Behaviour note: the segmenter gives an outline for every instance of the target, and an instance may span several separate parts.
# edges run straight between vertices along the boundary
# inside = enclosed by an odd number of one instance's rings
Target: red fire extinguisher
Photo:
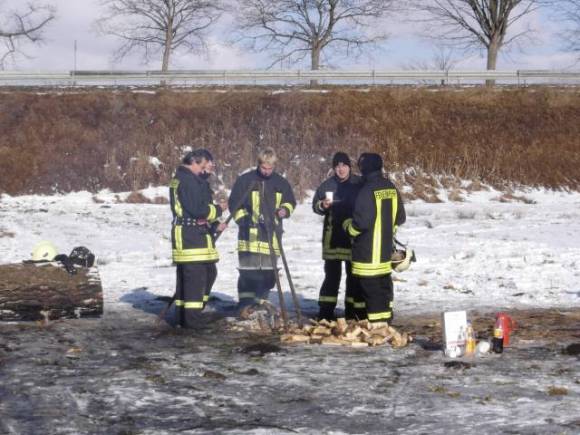
[[[492,342],[492,350],[497,353],[503,352],[503,348],[509,345],[510,335],[515,327],[515,323],[511,317],[505,313],[501,312],[496,315],[496,321],[494,327],[494,336]]]

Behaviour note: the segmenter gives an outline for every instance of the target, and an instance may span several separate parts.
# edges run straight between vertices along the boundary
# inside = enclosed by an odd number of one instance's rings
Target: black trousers
[[[393,284],[391,274],[378,277],[358,278],[363,297],[366,305],[367,317],[370,322],[392,322],[393,316]]]
[[[245,306],[252,305],[262,299],[268,300],[270,291],[276,284],[276,278],[272,269],[257,269],[253,270],[243,269],[239,269],[238,288],[239,306],[243,308]]]
[[[335,318],[334,310],[337,304],[339,291],[342,275],[342,264],[343,260],[325,260],[324,266],[325,278],[321,287],[319,297],[319,308],[320,306],[319,318],[323,318],[330,320]],[[365,303],[357,280],[352,274],[352,265],[350,261],[344,261],[345,265],[346,275],[345,308],[345,316],[348,320],[357,318],[362,319],[366,318]]]
[[[176,276],[176,298],[175,302],[176,310],[176,325],[186,328],[194,328],[199,318],[199,314],[203,309],[209,299],[209,295],[217,277],[217,268],[215,263],[185,263],[177,265]]]

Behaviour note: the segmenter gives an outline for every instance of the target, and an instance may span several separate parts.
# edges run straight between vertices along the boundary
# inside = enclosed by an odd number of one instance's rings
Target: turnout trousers
[[[217,276],[217,268],[215,263],[183,263],[177,264],[176,275],[176,325],[185,328],[195,328],[199,320],[199,314],[208,302],[210,293]]]
[[[272,269],[272,259],[267,255],[248,252],[239,252],[239,269],[238,288],[239,308],[243,308],[247,306],[256,304],[263,300],[268,300],[271,289],[275,287],[277,270]]]
[[[321,287],[318,302],[320,308],[319,315],[320,319],[334,320],[336,317],[334,312],[337,304],[339,289],[342,276],[342,262],[345,262],[346,280],[345,303],[345,318],[350,319],[365,319],[366,315],[365,304],[358,281],[352,274],[352,266],[350,261],[338,260],[325,260],[324,266],[325,278]]]
[[[239,269],[238,287],[239,307],[242,308],[246,306],[257,304],[261,300],[268,300],[270,291],[276,284],[275,272],[271,269],[253,269],[255,270]]]
[[[366,305],[367,317],[370,322],[386,322],[391,323],[393,318],[393,284],[391,274],[387,274],[379,277],[359,277],[358,279],[364,300]]]

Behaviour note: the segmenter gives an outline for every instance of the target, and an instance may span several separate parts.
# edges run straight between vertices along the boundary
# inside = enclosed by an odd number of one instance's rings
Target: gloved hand
[[[282,207],[281,207],[276,210],[276,215],[279,219],[283,219],[287,217],[288,216],[288,212],[286,208]]]

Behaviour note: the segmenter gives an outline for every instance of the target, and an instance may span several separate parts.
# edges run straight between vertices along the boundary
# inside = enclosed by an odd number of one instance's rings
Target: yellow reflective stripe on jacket
[[[216,249],[210,248],[196,248],[192,249],[185,249],[179,250],[175,249],[172,253],[173,261],[178,263],[185,262],[202,262],[215,261],[219,260],[219,255]]]
[[[381,259],[382,241],[382,198],[376,194],[384,191],[375,192],[375,197],[376,215],[373,232],[372,255],[372,263],[376,264],[380,263]]]
[[[175,179],[172,179],[170,183],[170,187],[174,201],[174,211],[178,218],[179,217],[183,217],[183,209],[179,200],[177,191],[179,184],[179,180],[174,178]]]
[[[276,192],[275,195],[275,208],[278,209],[281,205],[282,197],[282,193],[278,192]]]
[[[352,261],[352,271],[353,275],[364,277],[379,276],[388,274],[392,272],[392,266],[390,261],[382,263],[375,264],[356,262]]]
[[[204,295],[203,301],[206,302],[210,301],[209,300],[209,295]]]
[[[336,303],[338,298],[337,297],[329,296],[320,296],[319,298],[319,302],[328,303]]]
[[[284,203],[280,206],[286,208],[290,214],[294,211],[294,206],[290,203]]]
[[[179,299],[176,299],[174,302],[177,307],[182,306],[184,305],[184,301]]]
[[[260,209],[260,192],[258,191],[252,191],[251,195],[252,213],[252,219],[254,223],[258,223],[259,221]]]
[[[180,225],[175,225],[173,228],[175,243],[175,247],[172,251],[172,255],[173,261],[177,263],[192,262],[202,262],[215,261],[219,260],[219,255],[214,245],[213,240],[209,234],[205,234],[206,242],[206,247],[184,249],[183,244],[183,227]]]
[[[260,241],[251,242],[243,240],[238,240],[238,250],[241,252],[246,252],[262,254],[268,255],[270,254],[269,243]],[[276,255],[280,255],[280,253],[276,239],[274,239],[274,244],[273,248]]]
[[[344,221],[342,225],[344,230],[352,237],[356,237],[363,233],[354,227],[352,222],[353,222],[352,218],[349,218]]]
[[[352,254],[350,249],[344,248],[336,248],[332,249],[328,248],[323,248],[323,259],[328,260],[351,260]]]
[[[332,228],[333,216],[331,211],[328,216],[328,224],[323,237],[323,257],[324,259],[324,254],[330,251],[331,247]]]
[[[353,304],[354,308],[361,309],[367,308],[366,307],[366,302],[362,301],[363,302],[353,302]]]
[[[367,314],[369,322],[370,321],[377,321],[390,319],[392,317],[392,313],[388,311],[383,312],[373,313],[369,313]]]
[[[236,211],[234,215],[234,220],[237,222],[241,219],[249,215],[249,213],[244,209],[240,209]]]
[[[216,220],[217,216],[217,209],[215,205],[213,204],[209,204],[209,213],[207,217],[207,220],[211,222],[212,221]]]
[[[175,225],[174,230],[174,236],[176,244],[176,250],[179,251],[183,250],[182,228],[182,226],[180,225]]]
[[[183,306],[184,306],[185,309],[203,309],[203,302],[192,302],[186,301]]]

